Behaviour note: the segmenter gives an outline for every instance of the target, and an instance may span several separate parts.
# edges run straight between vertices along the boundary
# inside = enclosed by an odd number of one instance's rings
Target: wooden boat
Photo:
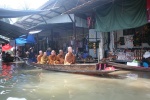
[[[25,63],[25,62],[22,58],[18,57],[12,57],[6,58],[7,57],[3,58],[2,57],[2,62],[5,63]]]
[[[135,66],[130,66],[123,64],[116,63],[112,62],[108,62],[106,63],[108,66],[112,66],[116,68],[124,69],[128,70],[141,71],[150,72],[150,68],[139,67]]]
[[[31,63],[28,65],[37,66],[35,67],[40,67],[40,68],[52,71],[63,72],[72,73],[87,74],[92,74],[96,75],[101,74],[105,74],[113,72],[117,70],[118,69],[110,70],[100,70],[97,68],[97,64],[75,64],[67,65],[59,64],[55,65],[41,64],[37,64]]]
[[[7,63],[12,62],[14,61],[14,57],[2,57],[2,61]]]

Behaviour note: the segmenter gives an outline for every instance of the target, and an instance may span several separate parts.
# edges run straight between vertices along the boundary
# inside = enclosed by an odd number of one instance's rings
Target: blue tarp
[[[16,44],[20,44],[19,45],[27,43],[35,43],[34,35],[29,34],[27,37],[28,38],[19,37],[21,38],[14,39],[16,40]]]
[[[23,44],[27,43],[27,39],[23,38],[16,38],[18,39],[14,39],[16,40],[16,44]]]
[[[34,35],[30,34],[27,36],[27,43],[35,43]]]

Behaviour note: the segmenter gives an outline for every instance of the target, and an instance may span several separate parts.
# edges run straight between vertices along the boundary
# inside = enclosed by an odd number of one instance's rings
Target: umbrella
[[[11,49],[13,47],[8,44],[7,44],[3,46],[2,47],[2,51],[7,51]]]

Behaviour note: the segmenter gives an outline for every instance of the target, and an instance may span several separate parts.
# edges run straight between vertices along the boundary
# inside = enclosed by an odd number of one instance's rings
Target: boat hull
[[[130,66],[123,64],[116,63],[112,62],[108,62],[107,64],[108,66],[112,66],[117,68],[129,70],[138,71],[150,72],[150,68],[138,67],[134,66]]]
[[[49,70],[52,71],[63,72],[72,73],[87,74],[107,74],[115,71],[117,70],[96,70],[97,64],[77,64],[65,65],[61,64],[55,65],[41,64],[34,64],[32,63],[31,65],[42,68],[43,69]]]

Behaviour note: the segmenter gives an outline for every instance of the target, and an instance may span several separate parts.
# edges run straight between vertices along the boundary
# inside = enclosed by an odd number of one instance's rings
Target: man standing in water
[[[73,53],[71,52],[73,52],[72,47],[68,47],[68,52],[65,56],[64,64],[66,65],[70,64],[74,64],[75,62],[75,57]]]

